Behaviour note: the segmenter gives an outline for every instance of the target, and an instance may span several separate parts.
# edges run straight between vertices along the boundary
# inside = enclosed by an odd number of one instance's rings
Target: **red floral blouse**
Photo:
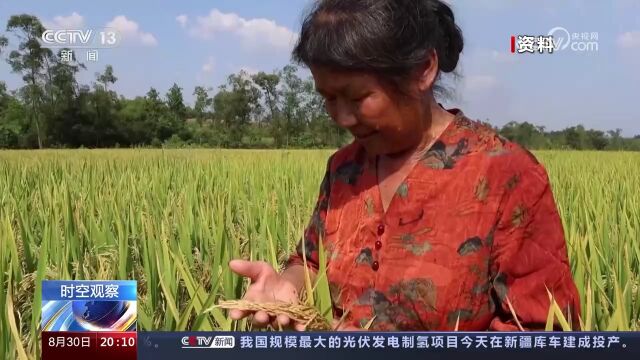
[[[303,263],[303,246],[308,266],[318,270],[318,242],[322,241],[327,253],[327,272],[335,316],[339,318],[348,309],[347,322],[354,326],[363,326],[373,319],[369,330],[387,331],[450,330],[491,330],[544,329],[550,305],[548,290],[577,330],[580,307],[578,292],[572,279],[561,220],[558,214],[546,172],[531,153],[497,135],[492,129],[468,118],[458,109],[452,109],[455,118],[398,188],[385,214],[378,187],[375,166],[368,166],[363,148],[355,142],[337,151],[330,159],[313,215],[296,252],[290,256],[285,266]]]

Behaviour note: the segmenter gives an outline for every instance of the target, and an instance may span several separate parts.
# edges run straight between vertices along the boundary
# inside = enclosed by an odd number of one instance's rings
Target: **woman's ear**
[[[438,59],[437,54],[435,49],[432,49],[429,53],[429,55],[423,66],[420,69],[418,73],[418,90],[423,93],[431,89],[434,84],[436,78],[438,73]]]

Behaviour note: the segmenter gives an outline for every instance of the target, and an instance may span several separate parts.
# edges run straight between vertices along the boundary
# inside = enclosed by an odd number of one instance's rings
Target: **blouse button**
[[[382,242],[379,240],[378,239],[375,243],[375,247],[377,251],[378,250],[381,249],[382,245]]]
[[[379,224],[377,229],[377,233],[379,237],[380,236],[384,234],[384,231],[385,229],[383,224]]]
[[[378,261],[374,261],[372,264],[372,268],[375,272],[376,271],[379,269],[379,265]]]

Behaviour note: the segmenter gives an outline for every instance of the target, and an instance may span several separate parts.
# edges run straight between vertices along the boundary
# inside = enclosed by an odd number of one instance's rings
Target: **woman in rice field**
[[[514,330],[543,329],[549,312],[551,295],[574,329],[578,328],[579,297],[572,278],[562,226],[545,169],[531,153],[496,134],[493,129],[466,116],[460,109],[444,109],[435,98],[441,74],[455,71],[463,45],[463,37],[450,7],[438,0],[318,0],[304,22],[293,58],[309,67],[332,120],[353,134],[354,141],[330,156],[315,209],[302,240],[280,273],[264,262],[231,261],[231,270],[252,280],[244,299],[260,302],[296,301],[304,283],[303,255],[312,274],[317,274],[319,241],[327,252],[327,272],[336,320],[346,314],[341,330],[353,330],[370,323],[369,330]],[[280,325],[302,329],[282,314],[275,319],[264,312],[231,311],[234,320],[252,315],[255,326]]]

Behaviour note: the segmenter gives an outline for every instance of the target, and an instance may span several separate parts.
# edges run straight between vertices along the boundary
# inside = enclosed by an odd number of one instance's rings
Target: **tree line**
[[[0,81],[0,148],[34,148],[181,147],[185,146],[227,148],[336,148],[351,141],[349,133],[332,122],[324,108],[323,98],[315,92],[313,78],[300,79],[296,66],[288,65],[271,73],[261,72],[251,75],[243,71],[228,76],[226,83],[215,90],[199,86],[192,91],[195,99],[193,106],[185,104],[183,89],[175,82],[165,95],[150,87],[146,95],[128,99],[112,90],[118,79],[113,68],[108,64],[101,73],[95,73],[95,81],[90,85],[79,84],[75,77],[87,67],[75,60],[63,61],[60,53],[41,46],[40,37],[45,28],[36,16],[24,14],[11,16],[5,29],[18,43],[10,43],[9,38],[0,34],[0,56],[5,57],[13,72],[22,75],[23,86],[10,92],[4,82]],[[500,128],[495,128],[500,134],[531,149],[559,149],[640,150],[640,135],[633,138],[623,138],[619,129],[606,132],[586,129],[581,125],[558,131],[547,131],[542,127],[527,123],[511,122]]]

